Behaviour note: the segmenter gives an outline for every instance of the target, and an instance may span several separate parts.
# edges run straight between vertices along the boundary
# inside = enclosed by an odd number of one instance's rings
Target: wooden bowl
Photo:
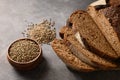
[[[19,70],[30,70],[34,68],[39,64],[40,64],[40,63],[42,59],[42,49],[40,45],[35,41],[31,39],[25,38],[23,39],[21,39],[17,40],[11,44],[9,48],[8,47],[8,51],[7,58],[10,64],[15,68]],[[39,52],[38,56],[34,58],[35,59],[28,61],[30,62],[18,62],[12,59],[9,54],[10,53],[10,49],[13,44],[19,41],[23,41],[21,40],[27,40],[35,42],[39,47]]]

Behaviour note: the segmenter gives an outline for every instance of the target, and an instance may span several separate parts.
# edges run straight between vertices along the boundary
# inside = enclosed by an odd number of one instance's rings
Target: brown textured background
[[[31,23],[31,22],[35,23],[39,23],[41,20],[50,18],[56,22],[56,24],[57,32],[64,24],[65,26],[66,21],[69,16],[74,10],[80,9],[84,9],[88,6],[87,5],[96,0],[0,0],[0,80],[120,80],[120,71],[101,71],[97,72],[83,73],[81,72],[79,73],[71,71],[67,68],[66,67],[62,61],[58,58],[52,49],[49,45],[44,45],[42,46],[43,50],[44,61],[43,62],[39,67],[34,70],[30,71],[27,72],[27,71],[24,72],[15,70],[8,62],[6,58],[7,50],[10,43],[17,39],[22,38],[22,36],[21,32],[25,30],[27,25]]]

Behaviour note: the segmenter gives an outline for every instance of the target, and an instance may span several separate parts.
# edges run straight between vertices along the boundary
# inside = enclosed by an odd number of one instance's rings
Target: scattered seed
[[[56,28],[54,27],[55,23],[56,22],[51,22],[51,18],[50,21],[46,20],[45,19],[42,23],[38,24],[36,24],[30,23],[33,25],[30,25],[27,29],[26,33],[26,37],[27,37],[36,41],[40,44],[47,44],[54,40],[55,37],[56,39]]]

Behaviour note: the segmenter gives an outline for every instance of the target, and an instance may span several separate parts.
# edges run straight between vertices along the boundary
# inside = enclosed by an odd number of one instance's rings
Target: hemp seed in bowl
[[[20,39],[16,41],[11,44],[8,50],[8,56],[7,56],[9,61],[13,66],[21,68],[21,67],[24,68],[22,67],[26,68],[27,66],[27,69],[29,64],[30,67],[35,65],[39,63],[40,61],[41,56],[42,52],[41,54],[41,48],[37,42],[31,39],[26,38],[24,39]]]

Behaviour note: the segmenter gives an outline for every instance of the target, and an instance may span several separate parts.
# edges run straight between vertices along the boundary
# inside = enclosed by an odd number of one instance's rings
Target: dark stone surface
[[[7,53],[7,50],[11,42],[15,41],[16,39],[23,38],[22,34],[20,33],[22,32],[26,29],[27,25],[31,23],[31,22],[35,23],[39,23],[41,20],[46,19],[51,19],[56,22],[56,25],[57,31],[64,25],[65,25],[67,19],[72,12],[78,9],[85,9],[89,3],[93,2],[95,0],[0,0],[0,80],[120,80],[119,74],[120,76],[120,71],[101,71],[88,73],[76,72],[69,70],[65,65],[56,55],[52,49],[49,45],[44,45],[42,46],[43,52],[44,61],[39,65],[39,67],[31,71],[18,71],[13,68],[8,62],[6,57]]]

